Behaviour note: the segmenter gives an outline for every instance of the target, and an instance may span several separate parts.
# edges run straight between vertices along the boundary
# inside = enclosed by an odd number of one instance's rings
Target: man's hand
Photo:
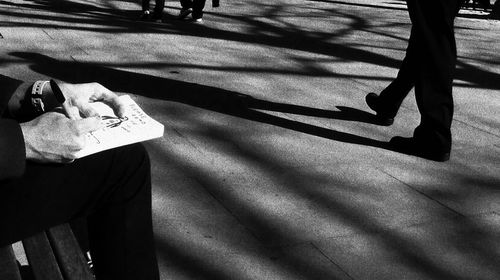
[[[99,117],[80,118],[76,120],[70,119],[63,114],[58,112],[49,112],[40,116],[29,122],[20,124],[24,136],[26,149],[26,158],[34,161],[46,163],[66,163],[71,162],[76,158],[74,154],[84,148],[86,143],[86,134],[101,128],[100,119]]]
[[[57,84],[61,90],[66,100],[62,105],[64,110],[68,117],[75,120],[84,117],[98,116],[99,114],[88,104],[97,101],[102,101],[111,107],[119,117],[123,117],[125,113],[126,107],[121,101],[116,94],[106,88],[98,83],[71,84],[59,81],[57,81]]]

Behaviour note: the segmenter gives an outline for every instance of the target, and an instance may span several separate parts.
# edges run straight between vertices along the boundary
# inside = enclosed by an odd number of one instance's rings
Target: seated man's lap
[[[92,155],[78,160],[70,164],[49,164],[27,163],[26,170],[23,177],[7,181],[0,182],[0,246],[9,244],[52,226],[66,222],[79,217],[85,217],[103,208],[108,204],[114,204],[126,201],[135,195],[139,188],[149,187],[150,173],[149,159],[147,153],[141,144],[135,144]]]

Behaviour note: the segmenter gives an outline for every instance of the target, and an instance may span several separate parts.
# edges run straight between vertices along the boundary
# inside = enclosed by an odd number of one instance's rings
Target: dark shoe
[[[397,136],[391,139],[389,143],[393,150],[406,154],[415,156],[435,161],[442,162],[448,161],[450,157],[450,152],[437,151],[430,146],[426,146],[415,140],[415,138],[408,138]]]
[[[181,9],[177,17],[180,21],[181,20],[185,19],[188,15],[192,13],[192,9],[191,8],[183,9],[185,8]]]
[[[379,96],[377,94],[373,93],[368,93],[365,98],[366,102],[370,109],[371,109],[377,113],[376,116],[376,123],[380,125],[387,126],[388,126],[392,125],[394,121],[394,117],[389,115],[386,113],[380,111],[378,107],[378,100]]]

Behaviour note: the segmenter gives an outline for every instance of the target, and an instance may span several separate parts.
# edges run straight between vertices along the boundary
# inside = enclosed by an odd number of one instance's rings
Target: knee
[[[121,147],[116,150],[116,157],[115,161],[117,161],[117,165],[121,165],[124,164],[126,169],[130,170],[134,170],[140,173],[150,173],[150,160],[149,155],[147,151],[144,146],[140,143],[134,144]]]
[[[150,159],[147,151],[143,145],[139,143],[125,146],[117,149],[115,152],[115,156],[114,167],[121,183],[127,190],[126,192],[131,194],[142,193],[150,193],[151,185],[151,168]]]

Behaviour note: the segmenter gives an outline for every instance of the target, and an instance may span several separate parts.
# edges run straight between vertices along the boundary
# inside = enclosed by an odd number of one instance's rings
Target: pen
[[[50,81],[50,85],[52,89],[54,95],[57,101],[61,104],[62,104],[66,101],[64,96],[60,88],[57,83],[54,79],[51,79]]]

